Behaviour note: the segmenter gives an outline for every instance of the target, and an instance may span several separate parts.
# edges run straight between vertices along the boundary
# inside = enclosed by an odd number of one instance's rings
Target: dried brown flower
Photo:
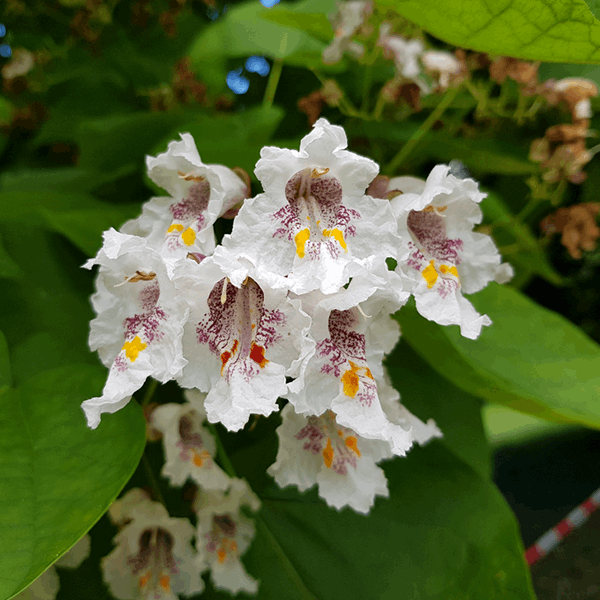
[[[541,221],[540,226],[546,235],[551,235],[555,233],[562,233],[561,242],[574,259],[580,259],[582,255],[582,250],[589,251],[596,249],[596,241],[600,236],[600,229],[596,222],[596,217],[600,211],[600,203],[584,203],[559,209]]]

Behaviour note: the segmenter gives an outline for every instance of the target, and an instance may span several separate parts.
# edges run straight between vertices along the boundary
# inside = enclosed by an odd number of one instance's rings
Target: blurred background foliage
[[[94,275],[78,268],[100,248],[102,232],[138,214],[141,203],[159,191],[145,175],[144,156],[164,151],[168,142],[189,130],[205,162],[241,167],[251,175],[254,193],[261,191],[252,171],[263,145],[295,148],[319,115],[345,127],[350,149],[379,161],[383,174],[425,176],[435,164],[458,159],[489,194],[482,204],[485,217],[482,231],[490,232],[517,273],[512,285],[538,304],[562,316],[600,343],[600,248],[592,241],[575,252],[561,241],[556,210],[597,202],[600,173],[594,143],[582,177],[569,179],[562,165],[558,178],[547,177],[548,167],[531,159],[532,143],[570,120],[569,111],[517,76],[493,79],[490,66],[511,48],[486,55],[469,31],[463,44],[415,18],[413,23],[397,12],[411,13],[418,3],[426,20],[431,2],[377,2],[372,16],[357,35],[368,51],[359,61],[345,55],[338,63],[325,65],[321,56],[335,35],[329,17],[336,10],[335,0],[303,0],[285,3],[204,0],[5,0],[2,21],[13,59],[2,58],[2,92],[0,96],[0,309],[1,351],[0,388],[17,387],[66,365],[98,364],[86,344]],[[444,464],[456,462],[461,482],[496,515],[501,530],[511,519],[499,496],[480,481],[491,476],[487,442],[496,447],[526,443],[537,437],[573,430],[579,420],[597,428],[600,420],[595,383],[582,381],[586,417],[562,425],[487,404],[481,422],[479,396],[493,401],[494,383],[486,393],[469,373],[492,378],[494,345],[466,357],[458,336],[410,319],[410,308],[400,318],[411,346],[398,350],[388,363],[394,379],[409,379],[415,371],[441,377],[421,360],[425,351],[417,340],[435,338],[439,348],[454,348],[466,362],[439,387],[461,404],[460,425],[440,400],[427,405],[437,388],[399,385],[408,407],[424,418],[433,415],[446,433],[447,455],[435,457],[416,449],[410,463],[394,465],[389,474],[397,501],[425,518],[431,508],[406,491],[403,483],[413,467],[441,478]],[[318,544],[302,546],[302,510],[278,508],[279,493],[255,468],[274,452],[273,430],[266,423],[236,439],[224,433],[224,442],[240,472],[276,503],[267,508],[247,565],[259,578],[261,563],[282,560],[281,552],[273,558],[262,542],[275,532],[280,540],[297,530],[284,552],[318,556]],[[405,36],[421,39],[429,48],[451,51],[468,65],[467,81],[427,95],[404,84],[386,88],[397,76],[392,60],[385,60],[378,44],[378,25],[386,20]],[[65,573],[59,599],[80,598],[82,581],[86,582],[85,598],[108,598],[97,568],[97,559],[109,552],[113,528],[104,517],[95,531],[92,557],[76,572]],[[509,339],[520,324],[507,324],[522,299],[510,290],[482,303],[505,334],[505,351],[517,361],[525,338]],[[507,598],[500,575],[494,593],[487,586],[502,571],[483,559],[477,579],[451,582],[469,598]],[[566,77],[585,77],[600,84],[600,66],[544,63],[535,66],[536,85]],[[563,500],[525,538],[528,544],[586,495],[587,472],[581,485],[572,487],[573,499]],[[553,382],[546,391],[530,391],[524,375],[513,397],[540,396],[544,411],[525,404],[516,407],[551,419]],[[564,329],[556,314],[531,312],[530,329],[541,333],[529,339],[534,356],[547,328]],[[426,598],[449,599],[447,581],[431,582],[425,570],[413,580]],[[400,540],[397,552],[408,559],[396,576],[411,578],[411,562],[423,559],[410,540],[432,534],[415,529],[405,547]],[[329,536],[339,527],[367,528],[358,521],[333,521],[323,504],[320,516],[312,516]],[[515,598],[532,598],[523,564],[514,566]],[[264,576],[263,597],[276,597],[287,576]],[[600,126],[600,99],[592,97],[593,116],[583,136],[594,139]],[[183,516],[187,491],[170,491],[161,479],[162,491]],[[513,529],[507,535],[507,560],[513,561],[522,548]],[[465,535],[476,548],[475,539],[486,535],[481,518]],[[340,556],[335,584],[344,588],[348,557]],[[443,551],[426,558],[439,570],[449,569]],[[158,399],[169,402],[177,393],[169,384],[159,390]],[[452,508],[458,522],[471,509],[459,500]],[[565,324],[565,338],[580,348],[586,345]],[[140,466],[128,486],[145,485],[146,475]],[[387,527],[385,510],[395,510],[391,502],[372,527]],[[437,492],[452,499],[452,477]],[[162,459],[157,446],[150,446],[149,455],[157,466]],[[137,463],[122,466],[121,486]],[[315,567],[313,559],[298,567],[304,576]],[[595,212],[578,231],[595,225]],[[316,579],[314,589],[327,590],[327,582]],[[426,477],[415,483],[427,495]],[[208,597],[223,596],[209,588]]]

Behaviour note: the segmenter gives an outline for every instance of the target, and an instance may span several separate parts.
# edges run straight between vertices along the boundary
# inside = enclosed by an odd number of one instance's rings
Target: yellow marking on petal
[[[347,253],[347,245],[344,238],[343,234],[340,229],[335,228],[330,230],[323,230],[323,235],[333,237],[340,245]]]
[[[439,269],[440,273],[444,274],[449,273],[453,275],[458,278],[459,277],[458,272],[456,266],[440,265]]]
[[[357,393],[359,388],[360,379],[357,373],[360,367],[351,361],[350,362],[351,369],[346,371],[343,375],[341,379],[343,384],[343,388],[344,394],[350,397],[354,397]]]
[[[148,571],[148,572],[140,576],[138,580],[138,584],[140,589],[144,588],[148,583],[150,579],[151,575],[151,571]]]
[[[170,576],[166,575],[162,575],[159,581],[160,586],[167,592],[170,592]]]
[[[133,363],[138,358],[139,352],[143,351],[147,346],[147,344],[142,342],[139,336],[134,336],[133,340],[125,342],[121,350],[125,350],[126,355]]]
[[[428,204],[423,210],[422,208],[422,212],[430,212],[441,213],[447,210],[447,206],[445,206],[437,207],[431,204]]]
[[[438,278],[438,274],[434,266],[434,262],[432,259],[428,265],[421,273],[427,282],[427,286],[430,290],[434,286]]]
[[[361,454],[361,453],[357,446],[357,438],[354,436],[348,436],[345,440],[345,442],[346,446],[356,453],[360,458]]]
[[[196,234],[194,230],[190,227],[188,227],[182,234],[182,239],[184,243],[188,246],[190,246],[194,244],[196,238]]]
[[[327,440],[327,444],[322,454],[323,454],[324,463],[327,468],[331,468],[332,463],[334,455],[334,451],[331,445],[331,440],[329,437]]]
[[[305,243],[309,240],[310,236],[310,229],[306,228],[297,233],[295,237],[296,249],[297,255],[302,259],[305,255]]]
[[[174,231],[180,232],[183,231],[184,227],[183,225],[179,224],[173,224],[168,228],[167,233],[170,233]]]
[[[230,547],[231,551],[235,552],[239,549],[238,548],[237,544],[235,540],[232,540],[230,543]]]
[[[223,564],[225,561],[227,556],[227,552],[222,548],[218,550],[217,555],[218,560],[219,564]]]
[[[206,450],[202,450],[201,454],[194,450],[192,450],[192,461],[195,466],[202,468],[204,465],[205,461],[209,460],[211,457],[210,453]]]

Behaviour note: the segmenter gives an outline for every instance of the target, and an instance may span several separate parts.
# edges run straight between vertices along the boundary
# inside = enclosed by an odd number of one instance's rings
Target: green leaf
[[[463,338],[456,327],[442,327],[421,317],[411,305],[402,308],[396,315],[406,339],[417,352],[439,373],[463,390],[493,402],[546,419],[563,422],[575,422],[600,429],[600,404],[597,399],[600,388],[600,347],[563,317],[538,305],[519,292],[508,287],[490,283],[483,291],[469,297],[479,312],[488,314],[494,323],[484,329],[476,342]]]
[[[512,214],[502,199],[496,194],[488,191],[488,196],[483,200],[481,206],[487,221],[494,223],[494,238],[497,244],[516,248],[513,252],[503,257],[514,266],[528,273],[534,273],[542,277],[554,285],[559,286],[563,285],[563,279],[550,263],[543,249],[534,236],[527,224],[515,221]]]
[[[16,262],[14,260],[6,251],[0,238],[0,278],[13,279],[18,279],[22,277],[23,273]]]
[[[99,393],[106,376],[105,369],[87,366],[69,366],[40,374],[16,389],[5,391],[0,397],[2,418],[0,425],[0,503],[3,507],[3,518],[0,523],[0,597],[7,598],[23,589],[75,543],[103,514],[135,470],[145,446],[145,425],[140,406],[133,402],[104,422],[96,431],[88,430],[80,405],[82,401]]]
[[[22,381],[38,371],[45,365],[50,367],[89,360],[96,362],[95,356],[88,351],[87,344],[89,322],[94,316],[88,299],[93,290],[91,273],[82,269],[83,258],[63,238],[29,226],[25,237],[20,227],[2,228],[2,236],[8,251],[15,259],[24,276],[17,281],[5,280],[0,287],[0,327],[8,340],[13,362],[13,376],[16,381]],[[45,332],[39,343],[31,342],[30,336]]]
[[[0,195],[0,222],[7,223],[12,225],[19,224],[26,227],[37,226],[48,228],[61,233],[89,256],[94,255],[101,245],[102,232],[112,227],[119,227],[126,220],[139,214],[139,205],[124,205],[110,204],[97,200],[91,195],[75,192],[42,191],[38,188],[34,191],[6,191]]]
[[[514,2],[510,0],[451,0],[441,3],[436,0],[383,0],[380,5],[394,9],[408,19],[421,26],[436,37],[458,46],[492,54],[507,55],[520,58],[553,62],[600,63],[600,23],[591,12],[584,0],[529,0],[525,2]]]
[[[433,418],[444,435],[440,442],[485,478],[492,479],[492,464],[491,453],[484,431],[481,412],[482,401],[458,388],[433,370],[409,345],[405,340],[401,341],[385,361],[393,384],[401,392],[401,401],[406,407],[423,421]]]
[[[80,148],[79,166],[96,171],[113,171],[123,169],[126,165],[135,164],[141,171],[145,156],[153,146],[160,142],[170,131],[180,123],[190,119],[189,113],[181,112],[174,113],[170,112],[141,112],[128,115],[119,115],[86,121],[81,123],[78,129],[77,138]]]
[[[237,114],[212,116],[199,115],[193,120],[182,123],[165,138],[154,150],[155,155],[166,150],[168,142],[180,139],[180,133],[190,133],[193,137],[200,155],[203,161],[210,164],[223,164],[230,167],[241,167],[251,174],[260,155],[260,151],[270,140],[285,114],[282,108],[274,106],[253,108]]]
[[[279,4],[262,13],[262,18],[282,25],[291,27],[305,31],[316,37],[323,40],[328,43],[333,39],[333,29],[328,16],[336,11],[336,3],[332,0],[303,0],[290,5]]]
[[[597,0],[585,0],[588,7],[592,13],[597,19],[600,15],[600,2]]]
[[[0,393],[12,385],[11,369],[8,345],[4,335],[0,330]]]
[[[346,508],[340,512],[330,508],[312,492],[302,495],[291,489],[268,488],[261,493],[262,507],[257,523],[257,533],[244,560],[249,572],[260,579],[259,598],[266,600],[279,600],[284,589],[286,600],[308,600],[342,598],[346,600],[416,598],[431,600],[467,599],[474,600],[534,600],[515,518],[493,483],[478,474],[437,440],[425,447],[412,449],[406,458],[397,458],[384,464],[389,483],[390,499],[379,499],[367,518]],[[272,458],[262,445],[245,451],[251,453],[253,469],[241,474],[249,476],[267,465]]]
[[[215,61],[222,64],[223,58],[236,58],[259,54],[274,59],[283,59],[286,64],[319,69],[322,65],[321,57],[325,44],[307,32],[290,25],[285,25],[268,20],[267,14],[271,9],[266,8],[257,2],[247,2],[233,7],[227,11],[226,15],[210,26],[198,36],[190,48],[189,53],[195,67],[204,75]]]

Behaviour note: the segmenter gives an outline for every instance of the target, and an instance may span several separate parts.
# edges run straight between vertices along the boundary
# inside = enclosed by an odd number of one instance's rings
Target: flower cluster
[[[386,481],[376,462],[394,455],[404,455],[413,444],[441,434],[431,421],[427,426],[400,406],[398,395],[389,392],[383,360],[400,338],[399,328],[392,316],[413,294],[420,314],[443,325],[458,324],[464,336],[475,339],[490,318],[478,314],[462,293],[475,293],[492,280],[505,281],[510,275],[490,237],[471,230],[482,219],[478,204],[484,196],[473,179],[459,179],[444,164],[434,168],[427,180],[377,178],[377,163],[346,150],[347,142],[343,129],[320,119],[297,151],[264,147],[255,172],[265,192],[249,199],[248,180],[224,166],[203,164],[188,133],[169,145],[167,152],[147,161],[149,176],[170,194],[147,202],[140,217],[105,233],[103,249],[86,266],[100,265],[93,305],[98,315],[91,324],[90,344],[110,370],[102,395],[82,403],[90,427],[97,428],[102,414],[120,409],[150,376],[160,381],[176,380],[181,386],[203,394],[193,413],[187,405],[166,405],[154,411],[154,426],[163,432],[168,453],[164,473],[178,486],[189,476],[206,490],[222,493],[228,479],[212,461],[214,450],[202,425],[204,417],[233,431],[243,428],[251,415],[268,415],[279,409],[278,398],[288,400],[279,431],[280,451],[271,471],[280,485],[294,484],[302,489],[316,484],[328,504],[368,512],[376,495],[387,495]],[[217,245],[212,224],[220,217],[234,217],[232,232]],[[397,261],[396,270],[388,269],[388,258]]]
[[[172,518],[162,503],[152,501],[145,491],[137,488],[131,489],[109,508],[109,517],[119,530],[114,540],[116,548],[101,561],[104,578],[113,595],[120,600],[143,600],[175,599],[179,594],[189,596],[203,592],[204,586],[201,575],[209,569],[214,587],[234,593],[243,592],[256,593],[259,583],[247,574],[240,560],[241,555],[246,551],[254,534],[254,523],[240,511],[243,505],[256,512],[261,504],[244,480],[230,477],[215,463],[216,441],[204,425],[206,416],[203,407],[204,394],[188,389],[185,404],[164,404],[152,412],[152,426],[162,433],[166,460],[162,473],[173,486],[181,486],[189,479],[197,485],[197,492],[192,506],[197,522],[195,528],[187,518]]]

